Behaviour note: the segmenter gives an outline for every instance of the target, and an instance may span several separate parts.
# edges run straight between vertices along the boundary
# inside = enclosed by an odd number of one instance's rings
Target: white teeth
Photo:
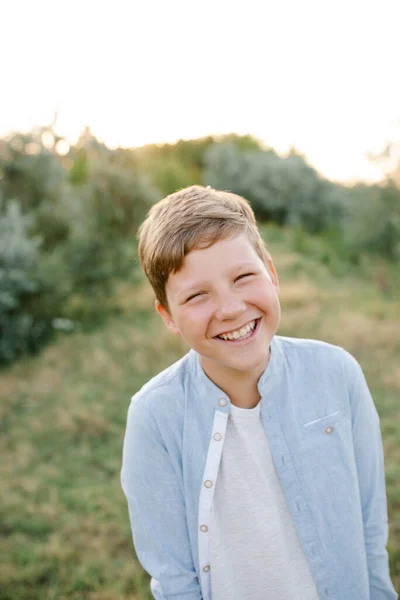
[[[226,340],[231,340],[235,339],[235,340],[248,335],[250,332],[254,330],[256,323],[255,319],[254,320],[250,322],[250,323],[238,330],[224,334],[220,334],[219,338],[220,337]]]

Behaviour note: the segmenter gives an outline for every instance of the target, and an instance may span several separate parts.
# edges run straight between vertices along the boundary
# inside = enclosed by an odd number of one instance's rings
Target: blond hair
[[[259,257],[267,264],[270,257],[258,230],[254,214],[249,202],[240,196],[227,191],[221,191],[198,185],[194,185],[171,194],[153,206],[138,231],[140,263],[155,293],[157,299],[164,308],[169,309],[165,288],[170,274],[179,271],[183,265],[184,258],[193,249],[211,247],[215,242],[246,232]]]

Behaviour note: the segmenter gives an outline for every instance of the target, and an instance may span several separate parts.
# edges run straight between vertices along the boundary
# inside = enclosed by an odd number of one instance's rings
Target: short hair
[[[258,230],[254,213],[248,201],[242,197],[228,191],[216,190],[208,186],[193,185],[169,195],[151,207],[150,211],[138,231],[140,261],[145,274],[154,290],[156,298],[164,308],[169,309],[165,288],[170,274],[178,272],[183,265],[185,256],[193,249],[206,248],[223,239],[227,239],[246,232],[259,257],[267,264],[270,256]]]

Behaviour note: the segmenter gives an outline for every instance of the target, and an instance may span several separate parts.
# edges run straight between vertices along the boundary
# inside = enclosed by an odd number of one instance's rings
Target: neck
[[[259,402],[261,397],[258,390],[258,381],[266,366],[264,365],[253,371],[242,372],[231,369],[225,371],[219,367],[215,368],[215,364],[200,355],[200,362],[204,371],[208,378],[224,392],[229,398],[232,404],[238,407],[250,409],[255,407]]]
[[[243,386],[242,390],[240,386],[235,386],[235,389],[230,392],[226,392],[230,399],[232,404],[240,408],[250,409],[255,407],[259,402],[261,397],[259,393],[256,384],[252,389],[247,386]]]

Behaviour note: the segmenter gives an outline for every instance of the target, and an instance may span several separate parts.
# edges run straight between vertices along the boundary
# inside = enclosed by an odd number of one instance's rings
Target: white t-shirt
[[[261,420],[259,403],[254,409],[243,409],[232,405],[227,427],[220,469],[214,494],[210,527],[212,600],[318,600],[318,594],[307,562],[299,540],[272,460],[266,435]]]

